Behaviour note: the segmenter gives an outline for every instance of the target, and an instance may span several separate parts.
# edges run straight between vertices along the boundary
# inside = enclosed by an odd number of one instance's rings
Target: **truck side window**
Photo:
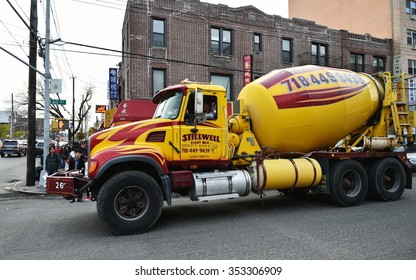
[[[216,97],[208,96],[204,96],[204,101],[203,108],[205,115],[206,113],[207,120],[213,120],[217,119],[217,106]]]

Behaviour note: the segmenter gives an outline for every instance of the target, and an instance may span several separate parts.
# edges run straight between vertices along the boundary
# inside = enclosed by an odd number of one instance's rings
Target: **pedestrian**
[[[76,148],[74,152],[74,156],[70,156],[69,159],[69,170],[79,170],[80,174],[84,175],[85,173],[85,159],[82,153],[82,149]],[[86,199],[88,202],[90,199],[90,191],[87,187],[86,192],[87,196]],[[77,194],[77,200],[78,202],[82,202],[82,193]],[[75,202],[75,198],[70,202]]]
[[[45,170],[47,171],[48,175],[51,175],[57,172],[60,167],[60,157],[56,152],[55,147],[54,145],[50,145],[49,149],[49,153],[46,158],[46,166]]]
[[[65,169],[66,162],[68,158],[69,154],[68,147],[67,145],[62,145],[61,148],[60,152],[61,164],[61,169]]]

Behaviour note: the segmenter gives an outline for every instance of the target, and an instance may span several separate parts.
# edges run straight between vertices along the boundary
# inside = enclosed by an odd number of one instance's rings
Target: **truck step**
[[[213,200],[228,199],[232,199],[237,198],[240,196],[236,193],[231,193],[231,194],[213,195],[209,196],[205,196],[197,197],[197,200],[200,201],[204,201],[204,202]]]

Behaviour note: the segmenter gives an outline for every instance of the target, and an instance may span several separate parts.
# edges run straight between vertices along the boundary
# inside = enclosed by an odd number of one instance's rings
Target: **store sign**
[[[402,73],[401,62],[401,56],[394,56],[393,59],[393,75],[398,75]]]
[[[106,105],[96,105],[96,113],[105,113],[106,111]]]
[[[117,82],[118,84],[117,69],[115,68],[109,68],[109,99],[112,100],[117,100],[118,92],[118,87]]]
[[[416,87],[415,89],[416,78],[413,77],[413,78],[408,79],[408,105],[416,105]]]
[[[252,64],[252,55],[250,54],[248,55],[244,55],[244,85],[246,85],[253,81]]]

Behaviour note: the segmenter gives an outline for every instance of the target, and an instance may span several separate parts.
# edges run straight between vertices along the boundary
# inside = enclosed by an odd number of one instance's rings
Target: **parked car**
[[[27,147],[19,140],[10,139],[8,140],[3,140],[2,145],[2,147],[0,149],[0,153],[1,157],[4,157],[6,155],[10,156],[15,154],[20,157],[27,154]]]
[[[44,142],[39,141],[39,142],[36,143],[35,148],[35,152],[36,156],[37,156],[41,157],[39,156],[43,155]]]
[[[412,166],[412,171],[416,171],[416,146],[414,145],[410,146],[406,146],[405,149],[408,158]]]

